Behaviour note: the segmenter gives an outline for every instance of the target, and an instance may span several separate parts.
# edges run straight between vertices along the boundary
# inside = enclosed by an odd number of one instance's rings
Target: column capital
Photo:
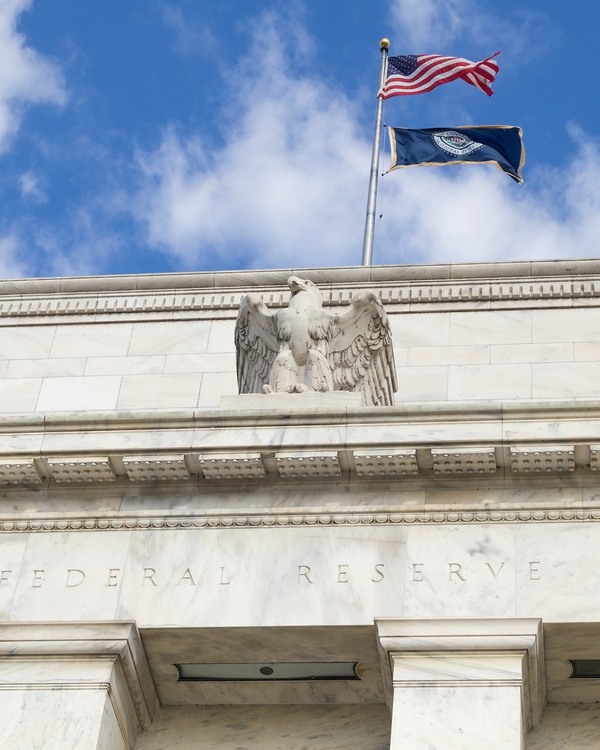
[[[545,679],[542,622],[539,618],[424,618],[420,619],[382,618],[375,621],[387,705],[392,709],[394,688],[402,685],[445,686],[519,683],[521,687],[523,718],[526,728],[530,730],[539,724],[545,704]],[[499,657],[505,657],[501,665]]]
[[[108,622],[60,623],[0,623],[0,672],[0,686],[12,690],[73,690],[98,689],[105,690],[108,695],[123,736],[129,747],[133,747],[137,733],[149,727],[160,704],[138,629],[134,621],[113,621]]]

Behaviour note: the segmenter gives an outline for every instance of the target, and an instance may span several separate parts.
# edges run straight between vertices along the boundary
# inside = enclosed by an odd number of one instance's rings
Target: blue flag
[[[389,128],[392,157],[390,171],[411,166],[430,165],[493,163],[519,183],[523,183],[521,172],[525,157],[521,128],[510,126],[468,126],[449,129],[437,128],[418,129]]]

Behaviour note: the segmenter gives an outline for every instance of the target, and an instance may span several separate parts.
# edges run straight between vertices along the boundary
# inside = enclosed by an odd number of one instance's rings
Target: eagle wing
[[[276,319],[276,313],[270,311],[264,303],[258,294],[249,294],[242,300],[238,313],[234,336],[236,348],[236,358],[238,389],[240,394],[249,393],[261,393],[264,384],[268,384],[272,367],[279,349]]]
[[[394,405],[394,392],[398,390],[390,325],[387,315],[381,303],[373,293],[361,292],[354,296],[349,308],[344,312],[333,316],[332,335],[329,348],[329,363],[332,371],[335,390],[349,390],[362,392],[365,405]]]

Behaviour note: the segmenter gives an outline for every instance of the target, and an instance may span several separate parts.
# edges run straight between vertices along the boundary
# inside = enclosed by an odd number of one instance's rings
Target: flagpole
[[[362,266],[370,266],[372,262],[375,222],[378,178],[380,155],[381,136],[383,116],[383,98],[378,97],[375,130],[372,155],[365,226],[363,245]],[[380,41],[381,59],[380,81],[379,90],[384,85],[387,74],[388,51],[390,44],[389,40],[384,38]]]

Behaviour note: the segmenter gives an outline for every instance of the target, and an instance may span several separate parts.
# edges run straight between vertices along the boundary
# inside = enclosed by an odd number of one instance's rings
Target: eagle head
[[[322,303],[322,298],[321,293],[317,286],[314,283],[307,279],[302,279],[296,276],[290,276],[288,279],[288,284],[293,298],[302,293],[305,295],[310,297],[314,306],[321,307]]]

